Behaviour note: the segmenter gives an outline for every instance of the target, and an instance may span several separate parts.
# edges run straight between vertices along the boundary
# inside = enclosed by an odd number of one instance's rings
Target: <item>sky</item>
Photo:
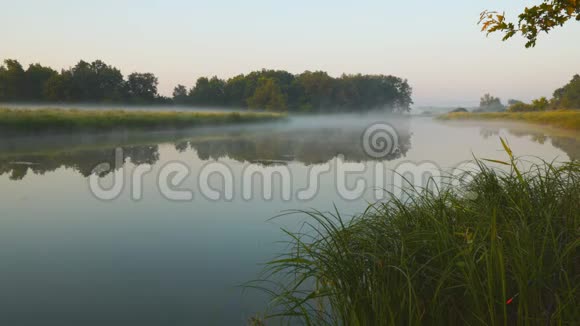
[[[505,11],[507,18],[514,20],[523,8],[542,1],[506,0],[442,0],[434,1],[416,0],[348,1],[334,0],[302,1],[251,0],[239,1],[134,0],[66,1],[0,0],[0,59],[15,58],[25,65],[38,62],[56,69],[68,68],[82,59],[88,61],[99,59],[118,68],[126,75],[135,72],[151,72],[159,76],[159,93],[169,96],[177,83],[192,87],[198,77],[216,75],[225,78],[263,68],[288,70],[293,73],[322,70],[334,76],[344,73],[388,74],[406,78],[414,90],[413,96],[416,106],[463,106],[478,105],[480,95],[487,93],[500,97],[504,102],[511,98],[527,101],[542,96],[550,97],[554,90],[567,83],[580,69],[580,23],[573,21],[547,35],[543,34],[535,48],[527,50],[521,37],[503,43],[499,35],[486,37],[477,24],[481,12],[486,9]]]

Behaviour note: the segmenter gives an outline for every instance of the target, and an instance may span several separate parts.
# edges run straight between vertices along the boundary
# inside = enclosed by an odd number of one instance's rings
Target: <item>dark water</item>
[[[261,264],[283,250],[281,227],[298,228],[305,217],[297,215],[268,220],[286,209],[309,209],[332,210],[334,205],[346,215],[359,212],[376,199],[374,169],[378,166],[385,170],[395,169],[402,163],[430,162],[445,170],[476,157],[504,159],[498,137],[506,137],[517,154],[562,161],[580,158],[579,134],[519,125],[444,124],[427,118],[392,119],[384,117],[343,117],[327,118],[305,117],[277,124],[149,134],[76,135],[3,137],[0,141],[0,325],[244,325],[247,319],[265,308],[268,299],[255,291],[242,291],[239,285],[258,277]],[[123,170],[126,184],[115,200],[99,200],[90,190],[89,177],[100,163],[115,164],[115,148],[123,148],[123,163],[116,168]],[[358,180],[366,180],[364,192],[356,198],[346,198],[337,188],[337,176],[331,172],[320,176],[318,191],[305,200],[296,194],[307,185],[312,168],[326,165],[333,169],[340,164],[350,167],[363,166],[365,170],[347,175],[345,185],[352,190]],[[368,155],[361,144],[364,130],[376,120],[388,121],[397,133],[397,149],[377,159]],[[200,191],[199,174],[209,165],[217,162],[228,168],[233,177],[232,199],[209,199]],[[256,181],[248,199],[243,196],[243,174],[249,169],[256,171],[289,170],[291,183],[291,198],[282,198],[283,180],[274,178],[271,200],[263,197],[264,182]],[[178,162],[189,168],[187,178],[177,188],[191,190],[194,199],[183,201],[168,200],[158,185],[161,171],[169,164]],[[133,199],[131,178],[138,167],[153,167],[142,179],[143,190],[140,200]],[[103,185],[112,185],[114,173],[101,171]],[[220,178],[210,177],[209,182],[216,190],[225,187]]]

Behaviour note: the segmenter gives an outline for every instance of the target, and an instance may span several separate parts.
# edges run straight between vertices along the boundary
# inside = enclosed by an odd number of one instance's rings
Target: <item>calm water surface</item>
[[[0,138],[0,325],[241,325],[268,303],[261,293],[242,291],[239,285],[258,276],[261,264],[283,250],[281,227],[297,228],[305,217],[298,215],[268,220],[286,209],[307,209],[332,210],[334,205],[346,215],[358,213],[374,200],[372,167],[381,162],[389,170],[404,162],[432,162],[445,170],[476,157],[504,159],[498,137],[506,137],[517,154],[562,161],[580,158],[579,134],[520,125],[440,123],[429,118],[389,119],[382,117],[351,117],[326,118],[306,117],[269,125],[203,129],[176,133],[52,136],[13,136]],[[113,163],[116,147],[123,148],[125,177],[127,181],[136,167],[150,164],[154,170],[143,178],[144,191],[140,201],[133,200],[128,182],[118,198],[110,201],[98,200],[90,191],[88,177],[96,166],[105,162]],[[368,181],[365,194],[353,200],[344,199],[338,192],[334,173],[321,174],[318,195],[304,201],[297,198],[296,192],[306,186],[310,169],[325,163],[336,164],[338,156],[341,162],[353,165],[360,163],[370,168],[348,176],[346,184],[351,188],[358,177]],[[263,184],[256,180],[252,199],[246,200],[241,195],[242,174],[249,168],[265,171],[287,167],[292,179],[292,197],[285,201],[281,194],[281,179],[274,179],[273,198],[267,201],[261,194]],[[361,139],[364,129],[376,120],[388,121],[398,131],[398,151],[380,159],[372,159],[362,150]],[[208,200],[200,191],[198,172],[211,162],[222,162],[232,171],[234,185],[233,200]],[[178,202],[166,199],[158,188],[158,172],[169,162],[183,162],[191,172],[179,187],[194,191],[193,201]],[[218,189],[223,186],[219,177],[210,177],[210,183]],[[102,183],[106,185],[112,183],[112,174],[102,173]]]

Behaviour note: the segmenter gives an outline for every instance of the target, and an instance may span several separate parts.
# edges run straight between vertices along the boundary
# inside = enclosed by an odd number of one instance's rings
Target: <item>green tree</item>
[[[158,79],[154,74],[150,73],[133,73],[128,76],[127,84],[128,92],[132,102],[139,103],[150,103],[154,102],[158,95],[158,91],[157,89],[158,83]]]
[[[515,102],[509,106],[508,111],[513,112],[519,112],[540,111],[544,111],[550,108],[551,102],[545,97],[541,97],[541,98],[533,100],[531,104],[528,104],[518,101]]]
[[[275,80],[281,91],[286,97],[286,99],[290,101],[294,107],[296,102],[292,101],[298,98],[295,96],[289,97],[289,94],[293,94],[294,90],[294,82],[296,78],[294,75],[286,71],[280,70],[273,70],[263,69],[258,71],[254,71],[250,73],[244,77],[245,82],[244,85],[244,101],[246,104],[248,99],[253,96],[262,78],[270,78]]]
[[[39,64],[31,64],[28,68],[25,73],[25,77],[24,98],[29,101],[41,101],[45,99],[44,94],[44,90],[49,79],[59,74],[56,71],[49,67],[45,67]]]
[[[325,72],[319,71],[314,72],[306,71],[298,76],[297,77],[297,81],[303,91],[302,97],[299,101],[301,105],[307,104],[318,109],[329,109],[333,103],[333,97],[336,81]]]
[[[93,95],[96,101],[115,102],[122,101],[126,96],[126,91],[123,76],[119,69],[106,64],[99,60],[95,60],[90,66],[95,81]]]
[[[210,79],[203,77],[199,78],[195,86],[190,92],[191,104],[198,105],[220,105],[240,107],[253,106],[264,106],[268,102],[263,99],[264,87],[270,87],[267,81],[274,81],[280,93],[286,108],[290,111],[367,111],[373,109],[383,109],[389,111],[405,112],[410,110],[412,89],[406,80],[394,76],[376,75],[344,75],[339,78],[333,78],[323,71],[311,72],[307,71],[297,76],[281,70],[269,70],[263,69],[244,75],[239,75],[229,79],[225,82],[215,77]]]
[[[406,81],[394,76],[374,75],[342,75],[343,86],[345,83],[351,85],[350,87],[354,89],[354,95],[350,96],[351,100],[347,102],[351,108],[359,109],[382,109],[390,111],[396,111],[405,112],[410,110],[410,104],[412,104],[411,95],[412,90]]]
[[[546,97],[541,97],[541,98],[533,100],[532,103],[534,110],[539,111],[544,111],[548,109],[550,104],[550,103]]]
[[[531,105],[522,102],[518,102],[509,106],[508,109],[509,112],[523,112],[532,111],[533,109]]]
[[[0,65],[0,101],[6,101],[8,97],[8,93],[6,77],[6,71],[7,69],[2,65]]]
[[[286,98],[276,80],[277,79],[272,78],[262,77],[258,82],[258,87],[257,87],[253,96],[248,99],[248,106],[251,108],[265,109],[269,111],[285,111],[287,108]]]
[[[97,98],[93,94],[96,86],[96,82],[94,78],[94,75],[88,62],[82,60],[70,70],[70,82],[67,86],[69,87],[68,91],[69,99],[76,102],[96,102]]]
[[[519,21],[516,23],[506,21],[505,14],[494,11],[485,11],[481,13],[480,22],[483,31],[487,32],[488,35],[495,32],[504,33],[503,41],[507,40],[517,34],[520,34],[527,39],[526,48],[535,47],[539,33],[543,32],[547,33],[558,26],[562,26],[571,19],[580,20],[580,0],[544,0],[541,4],[530,7],[526,7],[523,13],[519,14]]]
[[[173,99],[174,103],[179,104],[185,104],[189,101],[187,88],[183,85],[179,85],[174,88],[173,95]]]
[[[553,101],[555,105],[559,108],[580,109],[580,75],[576,74],[569,83],[561,88],[556,90],[553,95]]]
[[[47,101],[58,102],[65,102],[72,101],[72,98],[70,94],[72,82],[72,75],[70,71],[63,71],[59,74],[54,75],[47,80],[44,86],[43,92],[43,96]]]
[[[229,79],[226,83],[224,89],[224,101],[225,105],[229,106],[238,107],[245,107],[247,99],[251,94],[248,94],[249,90],[249,82],[246,77],[242,74]]]
[[[22,100],[24,96],[25,74],[25,72],[22,66],[17,60],[8,59],[4,61],[4,65],[0,67],[0,99],[4,101],[15,101]]]
[[[381,108],[387,110],[404,112],[410,109],[412,90],[406,80],[394,76],[376,75],[343,75],[337,79],[322,71],[310,72],[295,75],[283,70],[272,70],[264,69],[236,76],[225,81],[215,76],[211,78],[202,77],[197,80],[195,87],[188,91],[184,85],[178,85],[174,90],[173,98],[167,98],[159,95],[157,91],[158,80],[152,73],[133,73],[125,80],[120,70],[99,60],[88,62],[81,60],[72,68],[64,69],[59,73],[50,68],[37,64],[30,65],[26,72],[16,60],[7,60],[0,67],[0,101],[38,101],[112,103],[171,103],[196,105],[263,108],[271,110],[308,111],[365,111]]]
[[[47,85],[49,97],[64,96],[63,100],[77,102],[118,102],[124,100],[127,94],[124,83],[123,76],[119,70],[99,60],[90,63],[82,60],[72,68],[61,72],[61,76],[60,80],[54,79],[50,81],[50,85]]]
[[[203,77],[199,78],[196,83],[195,87],[190,91],[189,95],[193,104],[202,105],[213,106],[217,106],[224,105],[225,95],[225,82],[215,76],[210,79]]]

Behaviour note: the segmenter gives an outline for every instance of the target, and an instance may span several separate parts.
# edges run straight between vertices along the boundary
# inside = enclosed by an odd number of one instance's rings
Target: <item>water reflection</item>
[[[516,124],[514,125],[502,126],[502,127],[494,125],[483,125],[480,133],[484,139],[492,137],[499,137],[501,130],[506,130],[511,135],[517,137],[527,137],[533,141],[540,144],[544,144],[548,143],[557,148],[565,152],[568,156],[570,160],[576,160],[580,159],[580,136],[576,133],[564,131],[559,131],[551,130],[554,132],[558,132],[558,134],[552,134],[548,135],[542,130],[531,128],[528,126]]]
[[[373,160],[362,150],[361,139],[364,129],[354,128],[352,129],[326,129],[316,130],[308,129],[274,133],[265,133],[250,135],[245,134],[229,135],[220,139],[194,139],[176,144],[176,149],[181,150],[188,147],[194,149],[201,160],[216,160],[227,157],[242,162],[246,162],[266,164],[281,164],[285,162],[296,161],[308,165],[326,163],[341,154],[346,161],[357,162]],[[407,124],[404,128],[399,128],[399,145],[397,150],[381,159],[389,161],[403,157],[411,147],[411,135]]]
[[[287,164],[289,162],[299,162],[305,165],[326,163],[341,154],[347,162],[357,162],[375,160],[365,153],[361,144],[363,133],[368,124],[364,123],[351,123],[347,126],[337,127],[312,127],[295,128],[287,126],[283,128],[267,128],[259,130],[242,129],[226,130],[206,130],[189,135],[178,133],[157,134],[154,138],[132,134],[130,139],[125,135],[100,135],[93,138],[84,137],[44,137],[35,141],[29,138],[9,137],[0,141],[0,175],[8,173],[11,180],[21,180],[29,173],[41,175],[62,168],[70,168],[86,178],[98,164],[107,163],[114,166],[116,148],[122,148],[125,156],[125,163],[155,165],[160,158],[159,145],[165,143],[172,143],[178,152],[194,151],[200,160],[218,160],[227,158],[246,163],[258,164],[263,166]],[[380,159],[388,161],[404,157],[411,147],[411,134],[408,121],[399,119],[395,126],[398,136],[398,150]]]
[[[161,133],[129,133],[90,135],[79,135],[36,137],[21,137],[15,136],[3,137],[0,141],[0,175],[8,174],[11,180],[21,180],[29,173],[40,175],[62,168],[70,169],[87,178],[98,164],[108,163],[114,166],[116,148],[123,148],[125,163],[155,165],[160,159],[159,144],[172,144],[178,152],[183,153],[191,151],[201,160],[220,160],[226,158],[242,162],[265,166],[276,165],[285,165],[291,162],[299,162],[305,165],[323,164],[342,154],[346,162],[360,162],[376,160],[365,153],[361,144],[361,138],[365,128],[369,126],[370,119],[332,121],[325,123],[313,119],[308,123],[258,126],[247,128],[223,128]],[[535,143],[551,145],[565,152],[571,160],[580,160],[580,137],[578,133],[552,130],[546,130],[528,125],[512,124],[494,124],[478,123],[477,125],[461,124],[449,124],[453,126],[472,127],[477,126],[483,139],[497,138],[502,130],[516,137],[526,137]],[[398,149],[380,160],[388,161],[404,158],[411,149],[412,134],[409,119],[396,119],[391,122],[399,136]]]
[[[82,150],[77,150],[69,152],[56,152],[25,154],[7,155],[0,155],[0,175],[9,174],[10,180],[22,180],[29,172],[39,175],[54,171],[60,168],[68,168],[73,170],[85,177],[90,176],[95,166],[101,163],[108,163],[114,166],[114,148],[112,149]],[[136,165],[145,164],[155,164],[159,159],[158,145],[141,146],[123,147],[126,157],[126,162],[130,162]]]

